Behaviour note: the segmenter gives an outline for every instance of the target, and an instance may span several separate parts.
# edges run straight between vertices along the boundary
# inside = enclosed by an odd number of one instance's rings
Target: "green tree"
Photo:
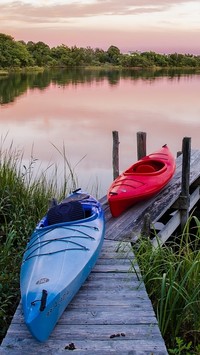
[[[13,39],[13,37],[0,33],[0,65],[2,68],[11,67],[22,67],[30,65],[34,64],[33,63],[32,57],[28,51],[25,44],[23,42],[19,41],[18,42]]]
[[[52,60],[50,47],[46,44],[40,41],[36,43],[35,43],[31,41],[27,43],[27,48],[29,52],[34,60],[35,65],[42,66],[44,66],[49,65],[49,64]]]
[[[142,52],[141,55],[142,57],[146,58],[149,64],[149,66],[153,66],[166,67],[168,66],[168,60],[166,56],[162,54],[157,53],[152,51],[148,52]]]
[[[34,61],[32,57],[28,51],[25,44],[23,42],[19,41],[20,42],[15,42],[15,46],[14,53],[16,57],[20,62],[20,66],[22,67],[32,65],[34,65]]]
[[[95,58],[96,63],[99,64],[100,62],[100,64],[108,62],[108,56],[107,51],[106,53],[103,49],[97,48],[96,48],[94,52]]]
[[[140,53],[136,52],[135,52],[131,54],[128,54],[121,56],[120,60],[120,64],[124,67],[140,67],[138,68],[148,67],[150,66],[150,62],[149,61],[146,57],[141,55]]]
[[[173,53],[169,55],[168,58],[170,66],[172,66],[177,67],[182,66],[181,61],[182,63],[183,55],[181,55],[183,54]]]
[[[108,49],[107,51],[108,61],[113,64],[119,64],[120,59],[121,55],[119,48],[115,46],[111,45]]]
[[[72,48],[71,46],[71,53],[70,55],[73,62],[74,67],[75,66],[79,66],[84,64],[84,53],[83,48],[78,48],[77,46],[73,46]]]
[[[84,64],[87,65],[95,64],[96,60],[95,56],[95,52],[91,47],[87,47],[84,49],[83,47],[84,55]]]
[[[62,67],[63,66],[71,66],[73,64],[71,59],[70,52],[70,48],[63,44],[62,45],[55,47],[54,46],[51,50],[51,57],[56,61],[57,65]]]

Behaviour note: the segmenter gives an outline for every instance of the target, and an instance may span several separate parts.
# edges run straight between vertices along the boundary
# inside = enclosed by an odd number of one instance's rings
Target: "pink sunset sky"
[[[63,44],[70,46],[100,48],[107,50],[110,45],[115,45],[124,53],[130,51],[155,51],[161,53],[171,53],[175,52],[182,53],[200,54],[200,0],[194,0],[80,0],[0,0],[0,32],[10,35],[16,40],[32,41],[34,42],[43,41],[51,47]]]

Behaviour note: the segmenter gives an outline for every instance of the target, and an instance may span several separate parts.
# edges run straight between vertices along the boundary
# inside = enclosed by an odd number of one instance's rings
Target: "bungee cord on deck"
[[[51,255],[51,254],[72,250],[88,250],[90,249],[81,244],[71,240],[69,239],[74,238],[72,239],[79,238],[86,239],[95,240],[95,238],[88,234],[80,230],[75,228],[71,228],[71,226],[62,225],[64,226],[56,225],[58,226],[54,225],[54,227],[50,229],[48,227],[48,229],[44,231],[40,231],[38,230],[32,238],[34,238],[34,236],[38,236],[27,246],[26,252],[30,251],[31,252],[27,255],[23,261],[24,262],[34,257],[39,256]],[[61,249],[46,253],[39,253],[33,254],[37,251],[41,249],[47,245],[54,242],[59,242],[70,243],[78,247],[72,247]],[[62,237],[44,240],[40,240],[43,236],[49,233],[55,229],[56,228],[64,229],[80,233],[77,235],[73,235]],[[79,225],[79,226],[88,228],[93,230],[97,230],[98,232],[98,228],[94,226],[89,226],[82,224],[84,225]],[[31,251],[30,250],[35,247],[35,249]]]

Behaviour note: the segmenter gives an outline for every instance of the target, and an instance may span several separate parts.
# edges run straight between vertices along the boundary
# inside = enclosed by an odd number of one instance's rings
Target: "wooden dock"
[[[166,355],[167,351],[159,329],[156,317],[140,276],[140,272],[138,266],[135,262],[134,255],[128,242],[118,242],[105,240],[100,257],[95,267],[86,281],[76,296],[64,312],[47,342],[41,343],[33,339],[24,322],[21,307],[21,303],[18,307],[12,322],[0,348],[0,355],[38,355],[46,353],[50,355],[66,353],[73,350],[75,354],[85,354],[89,355],[100,354],[116,354],[120,355],[124,354],[141,355],[145,354],[152,355]]]
[[[106,239],[113,240],[134,242],[137,240],[143,229],[145,215],[148,215],[152,229],[158,224],[163,227],[158,232],[161,245],[168,239],[181,223],[181,215],[186,208],[190,213],[200,199],[200,150],[191,150],[190,162],[189,191],[189,195],[187,198],[187,203],[183,203],[185,196],[181,196],[182,186],[182,173],[183,155],[180,155],[176,160],[176,171],[174,176],[172,179],[161,192],[154,197],[148,200],[135,205],[118,218],[113,218],[110,212],[106,196],[100,200],[104,207],[106,218]],[[153,245],[158,244],[154,238]]]
[[[159,194],[149,200],[134,206],[118,218],[113,218],[110,213],[106,196],[101,199],[106,218],[106,231],[104,245],[98,262],[90,275],[59,321],[49,339],[46,343],[40,343],[33,339],[26,327],[23,320],[21,305],[18,307],[7,334],[0,347],[0,354],[27,355],[48,353],[51,355],[65,353],[72,350],[77,354],[124,354],[140,355],[144,354],[155,355],[166,355],[167,351],[158,327],[157,320],[140,275],[140,271],[131,248],[131,244],[137,241],[143,229],[145,216],[148,216],[152,228],[158,224],[161,226],[158,231],[159,243],[163,244],[173,233],[180,224],[182,215],[186,210],[191,212],[200,199],[200,150],[192,150],[190,158],[189,185],[189,196],[181,196],[182,188],[182,177],[183,155],[179,156],[176,161],[176,172],[173,178]],[[152,242],[155,247],[158,241],[154,238]]]

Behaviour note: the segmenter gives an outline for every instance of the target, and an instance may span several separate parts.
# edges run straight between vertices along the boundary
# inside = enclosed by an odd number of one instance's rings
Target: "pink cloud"
[[[134,26],[134,19],[137,19],[139,14],[158,13],[162,13],[176,5],[182,5],[187,2],[183,0],[145,0],[100,0],[90,4],[84,4],[80,2],[62,5],[57,4],[49,6],[24,4],[23,1],[14,1],[9,4],[0,4],[0,32],[6,33],[12,36],[17,40],[31,41],[35,42],[42,41],[52,46],[56,46],[63,43],[69,46],[76,45],[80,47],[85,47],[89,46],[93,48],[97,47],[106,49],[112,44],[118,46],[122,52],[133,50],[151,50],[163,53],[172,52],[177,52],[199,54],[199,38],[200,28],[197,23],[197,27],[190,28],[190,23],[186,23],[186,28],[181,29],[175,25],[170,28],[170,19],[166,17],[165,28],[159,23]],[[121,21],[120,25],[116,28],[111,28],[110,18],[121,15],[122,20],[126,19],[125,15],[132,15],[132,25]],[[104,23],[102,23],[102,17],[98,29],[98,16],[104,16]],[[188,0],[187,3],[198,4],[200,0]],[[90,19],[95,18],[95,28],[90,25]],[[82,23],[82,19],[86,19],[83,27]]]
[[[2,21],[15,20],[25,22],[33,21],[39,23],[48,23],[54,21],[58,18],[67,20],[79,17],[86,17],[108,15],[129,15],[134,14],[165,11],[174,5],[180,5],[186,3],[185,0],[159,0],[159,4],[157,0],[123,0],[125,1],[117,0],[101,0],[94,3],[86,3],[84,4],[80,2],[64,4],[46,5],[40,6],[25,4],[21,1],[14,1],[9,4],[0,4],[0,16]],[[195,0],[187,0],[188,3],[194,3]],[[195,1],[198,3],[198,0]]]

